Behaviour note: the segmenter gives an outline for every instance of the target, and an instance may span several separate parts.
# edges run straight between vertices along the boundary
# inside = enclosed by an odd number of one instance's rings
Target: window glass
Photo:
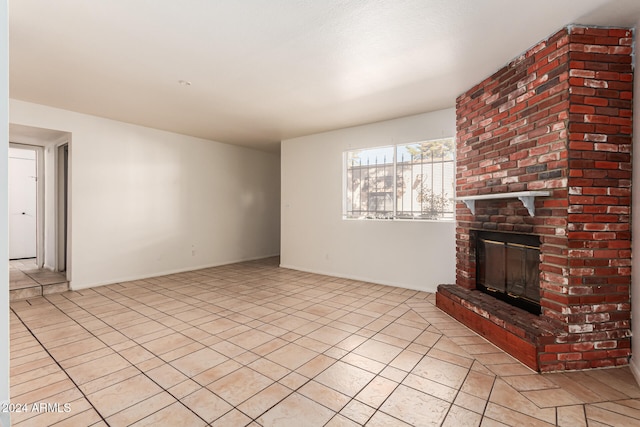
[[[345,217],[365,219],[453,219],[455,166],[454,161],[454,138],[446,138],[415,143],[350,151],[346,153],[345,175],[346,179],[345,204]]]
[[[346,199],[347,218],[392,218],[394,213],[394,146],[369,149],[357,150],[347,152],[346,173],[347,180]]]

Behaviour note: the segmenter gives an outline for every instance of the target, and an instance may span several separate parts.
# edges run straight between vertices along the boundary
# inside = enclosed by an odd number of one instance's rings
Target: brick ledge
[[[558,326],[547,320],[518,308],[512,306],[505,302],[492,297],[477,290],[471,290],[454,285],[439,285],[436,295],[436,306],[517,359],[532,369],[540,372],[539,355],[543,350],[545,344],[553,343],[554,338],[560,333]]]

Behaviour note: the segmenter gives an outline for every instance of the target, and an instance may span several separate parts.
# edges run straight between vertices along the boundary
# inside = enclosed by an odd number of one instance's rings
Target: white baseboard
[[[69,286],[70,290],[75,291],[114,284],[132,281],[148,279],[174,274],[216,267],[238,263],[251,261],[279,256],[279,254],[274,254],[272,255],[265,255],[235,260],[224,261],[208,264],[168,270],[146,274],[127,276],[116,279],[103,282],[96,282],[77,286],[71,279]]]
[[[347,275],[335,272],[326,271],[310,269],[286,264],[280,264],[280,267],[309,273],[330,276],[344,279],[353,280],[400,288],[426,292],[435,293],[437,289],[436,288],[430,289],[420,288],[402,283],[397,282],[380,280],[376,278],[353,275]]]

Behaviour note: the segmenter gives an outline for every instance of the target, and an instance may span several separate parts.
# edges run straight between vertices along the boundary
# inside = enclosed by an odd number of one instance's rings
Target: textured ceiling
[[[10,43],[10,98],[18,99],[213,140],[277,151],[281,139],[452,107],[457,96],[554,31],[570,23],[606,26],[631,26],[640,18],[640,0],[411,0],[95,0],[9,0]],[[189,86],[179,84],[180,79],[191,82]]]

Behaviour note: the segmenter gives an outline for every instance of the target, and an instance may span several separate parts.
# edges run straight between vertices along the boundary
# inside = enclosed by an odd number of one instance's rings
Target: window
[[[453,219],[454,203],[454,138],[448,138],[408,144],[347,151],[345,155],[345,174],[346,182],[344,217],[362,219],[429,219],[434,220]]]

